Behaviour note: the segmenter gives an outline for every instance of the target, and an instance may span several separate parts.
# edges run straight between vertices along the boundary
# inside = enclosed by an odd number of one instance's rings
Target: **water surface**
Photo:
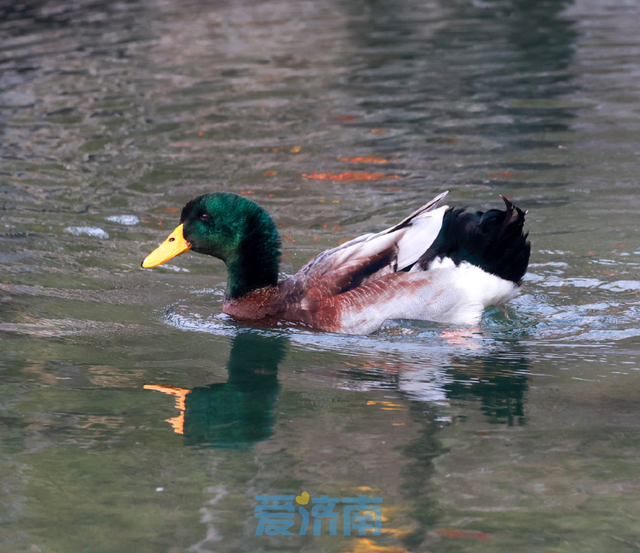
[[[0,7],[0,334],[0,551],[329,551],[382,553],[472,551],[627,552],[640,548],[640,375],[638,194],[640,126],[638,5],[594,0],[451,2],[409,0],[181,2],[171,0],[26,2]],[[347,337],[287,329],[252,329],[219,315],[226,276],[222,263],[190,253],[152,271],[140,270],[140,261],[178,223],[178,209],[193,195],[218,190],[245,194],[272,212],[284,239],[283,272],[292,273],[320,251],[350,237],[387,227],[443,190],[450,190],[450,203],[483,210],[497,206],[503,193],[525,210],[534,248],[522,294],[504,309],[490,308],[476,329],[399,320],[368,337]],[[256,536],[256,494],[299,494],[305,490],[313,497],[383,497],[382,536],[311,536]]]

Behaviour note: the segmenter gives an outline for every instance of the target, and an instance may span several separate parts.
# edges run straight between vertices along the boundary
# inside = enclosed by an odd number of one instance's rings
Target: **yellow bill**
[[[183,224],[180,224],[169,236],[162,244],[146,257],[142,263],[142,268],[151,268],[162,264],[191,248],[191,244],[184,239],[183,232]]]

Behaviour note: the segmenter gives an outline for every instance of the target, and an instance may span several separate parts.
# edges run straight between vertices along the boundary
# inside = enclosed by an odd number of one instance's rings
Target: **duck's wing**
[[[448,192],[444,192],[414,212],[396,225],[378,233],[366,234],[345,243],[335,248],[324,251],[304,266],[293,278],[308,289],[314,288],[319,295],[334,295],[345,292],[384,275],[409,269],[429,248],[439,234],[447,206],[437,207]]]

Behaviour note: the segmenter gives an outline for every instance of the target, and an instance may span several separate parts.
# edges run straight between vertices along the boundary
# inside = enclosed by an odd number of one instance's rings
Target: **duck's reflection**
[[[482,358],[475,359],[457,360],[451,364],[456,367],[452,372],[455,376],[453,381],[445,385],[445,392],[449,399],[460,399],[479,398],[481,402],[481,409],[485,416],[492,422],[513,425],[521,425],[525,423],[524,407],[525,395],[528,385],[528,365],[527,358],[524,353],[509,352],[502,354],[498,353]]]
[[[273,411],[279,391],[277,376],[278,365],[286,354],[288,339],[284,336],[275,336],[243,331],[235,336],[227,367],[229,375],[227,383],[218,383],[189,390],[163,385],[145,385],[145,389],[150,389],[173,395],[177,398],[176,406],[180,412],[178,416],[167,420],[177,433],[184,435],[187,444],[211,447],[242,447],[271,437],[274,420]]]
[[[474,446],[474,435],[460,426],[480,429],[485,434],[483,423],[523,424],[528,385],[528,353],[516,343],[476,347],[463,341],[464,333],[446,337],[451,347],[443,348],[434,343],[425,343],[411,355],[387,351],[394,345],[387,343],[376,352],[352,353],[347,364],[332,350],[293,350],[291,363],[320,368],[322,374],[314,383],[305,382],[308,393],[329,399],[314,402],[310,418],[309,400],[291,389],[286,403],[299,405],[294,422],[274,433],[279,392],[277,371],[289,348],[289,336],[249,329],[235,335],[228,363],[228,382],[186,390],[168,386],[145,386],[177,397],[178,416],[168,420],[176,433],[183,434],[186,444],[212,448],[243,449],[265,440],[274,441],[273,447],[255,449],[261,462],[219,452],[219,458],[233,464],[244,463],[247,471],[255,476],[248,495],[264,493],[320,495],[324,485],[332,495],[347,497],[363,494],[384,498],[384,532],[400,551],[414,550],[448,532],[442,512],[441,498],[456,488],[442,473],[449,456],[462,448]],[[207,506],[211,521],[219,519],[219,497],[215,495]],[[304,474],[305,489],[287,482],[292,475]],[[457,536],[475,536],[471,530],[455,530]],[[376,546],[376,542],[364,538],[358,544]],[[476,469],[458,465],[459,474]],[[484,449],[495,444],[487,438]],[[213,494],[219,493],[219,487],[211,488]]]
[[[176,433],[183,435],[187,444],[211,447],[237,448],[268,439],[275,423],[274,409],[280,389],[277,377],[278,365],[285,357],[290,340],[284,335],[246,331],[235,335],[227,366],[229,376],[227,382],[189,389],[178,388],[170,385],[145,385],[144,388],[175,396],[178,415],[167,420]],[[433,415],[434,404],[441,406],[456,400],[480,400],[481,410],[489,422],[511,425],[525,424],[524,406],[528,384],[527,355],[523,352],[511,350],[507,352],[486,352],[483,356],[463,355],[434,360],[420,369],[413,365],[410,369],[391,372],[372,371],[359,367],[347,369],[342,374],[364,391],[382,388],[395,389],[402,394],[412,407],[422,411],[426,408]]]
[[[457,440],[463,439],[461,434],[444,430],[445,425],[453,428],[459,423],[464,423],[466,417],[458,407],[456,417],[442,417],[442,411],[432,402],[421,400],[434,394],[415,385],[421,378],[414,376],[415,380],[410,392],[404,392],[409,401],[410,419],[419,424],[420,432],[401,449],[407,463],[399,475],[400,489],[407,512],[417,524],[410,525],[413,529],[402,537],[402,543],[409,551],[423,546],[430,533],[446,536],[447,530],[437,530],[442,513],[441,505],[438,499],[447,493],[447,488],[442,479],[433,478],[437,474],[436,461],[448,452],[441,442],[443,437],[455,436]],[[504,351],[487,352],[484,356],[452,356],[443,371],[446,376],[442,389],[449,408],[456,401],[472,406],[479,400],[486,422],[513,425],[525,424],[524,407],[528,385],[528,362],[526,352],[517,347]],[[455,530],[455,536],[479,539],[479,532]]]
[[[481,410],[490,422],[510,425],[521,425],[525,423],[524,405],[528,386],[528,360],[526,351],[516,348],[505,350],[486,351],[482,354],[472,354],[453,356],[435,356],[422,366],[417,363],[406,366],[396,360],[394,372],[372,371],[368,362],[365,367],[349,368],[343,372],[361,387],[396,389],[413,404],[426,404],[447,405],[456,400],[480,400]]]

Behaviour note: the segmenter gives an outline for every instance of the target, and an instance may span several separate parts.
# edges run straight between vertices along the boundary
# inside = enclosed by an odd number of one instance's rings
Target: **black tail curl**
[[[450,257],[457,265],[465,261],[499,277],[520,284],[526,271],[530,255],[530,244],[527,240],[528,233],[523,235],[525,213],[502,196],[506,207],[505,211],[494,209],[484,212],[469,213],[463,209],[450,209],[446,211],[440,231],[434,242],[418,261],[419,266],[425,271],[436,258]]]

